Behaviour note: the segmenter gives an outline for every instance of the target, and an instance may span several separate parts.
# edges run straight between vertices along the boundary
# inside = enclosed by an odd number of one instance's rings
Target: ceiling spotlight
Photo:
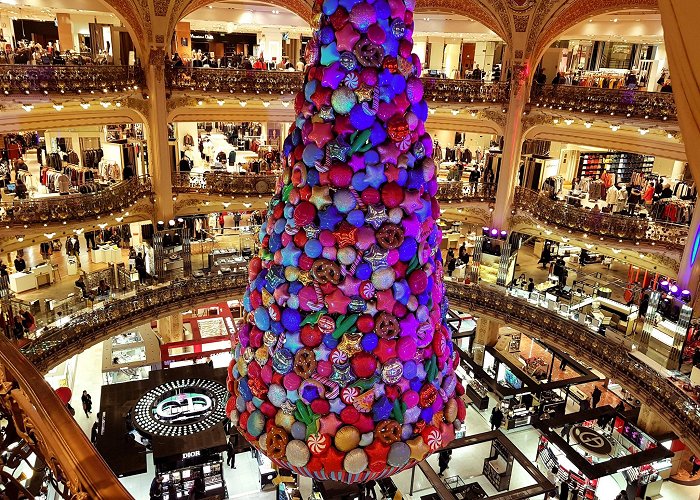
[[[667,137],[668,139],[672,139],[674,138],[673,134],[669,132],[668,134],[667,132]]]
[[[436,110],[433,108],[429,108],[429,112],[431,115],[435,114]]]
[[[107,108],[111,106],[111,102],[105,101],[101,101],[100,103],[103,108]]]
[[[216,101],[219,106],[223,106],[225,104],[225,100],[221,99]]]
[[[611,125],[610,126],[611,130],[614,132],[618,131],[620,127],[619,125],[615,124]]]
[[[593,122],[586,121],[585,123],[584,121],[584,126],[587,128],[591,128],[593,124],[591,123]]]
[[[198,100],[197,103],[198,106],[202,106],[203,105],[203,101],[202,100]]]
[[[54,102],[53,107],[56,111],[62,111],[60,110],[64,109],[64,105],[59,103],[55,103]]]
[[[245,107],[247,105],[247,101],[239,101],[239,103],[241,107]]]
[[[459,110],[451,110],[452,115],[457,116],[455,115],[459,114]]]
[[[228,209],[229,205],[230,207],[230,202],[223,202],[222,204],[224,208],[224,209]]]
[[[270,102],[268,101],[263,101],[262,104],[265,108],[268,108],[270,106]]]
[[[275,9],[274,9],[270,12],[272,12],[272,14],[276,15],[280,13],[280,11]]]
[[[553,121],[554,124],[558,124],[560,120],[558,118],[554,118]]]
[[[575,121],[572,119],[565,119],[564,121],[567,126],[572,124]]]
[[[473,111],[475,110],[471,111],[471,113],[470,113],[472,117],[476,117],[477,115],[477,111]]]
[[[640,134],[641,135],[646,135],[649,131],[649,129],[647,128],[639,128],[638,131]]]
[[[122,104],[121,101],[116,101],[115,106],[119,108],[123,105]]]
[[[57,234],[54,232],[50,232],[52,233],[44,233],[44,236],[48,239],[53,239],[53,237]]]
[[[22,104],[22,109],[23,109],[27,112],[29,112],[33,110],[34,106],[31,104]]]
[[[290,104],[290,101],[282,101],[282,105],[286,108],[288,108]]]

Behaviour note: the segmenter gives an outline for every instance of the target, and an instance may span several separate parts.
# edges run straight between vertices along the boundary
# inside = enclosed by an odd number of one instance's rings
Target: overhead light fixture
[[[101,101],[100,103],[102,107],[106,109],[107,108],[111,106],[111,102],[107,101]]]
[[[262,104],[265,108],[268,108],[270,106],[270,102],[268,101],[263,101]]]
[[[583,123],[586,128],[591,128],[593,124],[591,123],[593,122],[587,121]]]
[[[668,134],[667,132],[667,137],[668,139],[672,139],[674,138],[673,134],[669,132]]]
[[[52,233],[44,233],[44,236],[48,239],[50,240],[53,239],[56,234],[55,232],[50,232]]]
[[[572,119],[565,119],[564,121],[567,126],[572,124],[575,121]]]
[[[615,124],[611,125],[610,126],[611,130],[614,132],[618,131],[620,127],[619,125]]]
[[[554,124],[559,124],[560,120],[558,118],[554,118],[553,121]]]
[[[123,105],[122,104],[121,101],[116,101],[115,106],[119,108]]]
[[[59,103],[55,103],[54,102],[53,107],[56,111],[62,111],[60,110],[64,109],[64,105]]]
[[[274,9],[270,12],[272,12],[272,14],[276,15],[280,13],[280,11],[276,9]]]
[[[282,105],[286,108],[288,108],[290,104],[290,101],[282,101]]]
[[[457,115],[459,114],[459,110],[451,110],[452,115],[456,116]]]
[[[434,115],[436,111],[434,108],[429,108],[429,113],[432,115]]]
[[[249,208],[253,205],[250,203],[243,203],[243,205],[245,208]]]
[[[241,107],[245,107],[247,105],[247,101],[245,101],[241,100],[240,102],[239,100],[239,103]]]
[[[22,109],[23,109],[27,112],[29,112],[33,110],[34,106],[31,104],[22,104]]]
[[[202,100],[198,100],[197,103],[198,106],[202,106],[203,105],[203,101]]]
[[[641,135],[646,135],[649,131],[649,129],[647,128],[639,128],[638,131],[640,134]]]
[[[230,202],[223,202],[223,204],[222,204],[225,209],[228,209],[229,205],[230,207]]]
[[[219,106],[223,106],[225,104],[225,100],[221,99],[216,101]]]
[[[470,114],[471,114],[472,117],[476,117],[477,115],[477,111],[472,110]]]
[[[87,110],[92,105],[88,102],[81,102],[80,105],[84,110]]]

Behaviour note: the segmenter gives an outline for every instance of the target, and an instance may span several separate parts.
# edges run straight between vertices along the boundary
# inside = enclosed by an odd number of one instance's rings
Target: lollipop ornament
[[[309,65],[303,87],[295,98],[296,119],[283,146],[283,171],[259,235],[261,252],[250,261],[248,286],[243,301],[246,313],[242,326],[233,339],[234,358],[229,368],[230,397],[226,412],[245,438],[278,465],[313,478],[357,483],[388,476],[410,467],[452,440],[467,415],[453,369],[458,363],[445,318],[447,308],[440,251],[439,206],[435,198],[438,187],[430,137],[424,129],[429,109],[423,97],[419,58],[412,53],[414,0],[323,0],[314,5],[316,29],[307,49]]]

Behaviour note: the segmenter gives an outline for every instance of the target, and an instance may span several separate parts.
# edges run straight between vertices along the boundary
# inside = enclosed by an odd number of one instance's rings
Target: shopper
[[[535,288],[535,284],[533,278],[529,278],[528,284],[527,285],[527,289],[528,293],[532,293],[533,292]]]
[[[556,466],[552,466],[547,472],[547,479],[554,485],[556,485],[558,474],[558,467]]]
[[[538,264],[542,264],[542,269],[546,269],[546,268],[549,264],[552,258],[551,251],[549,245],[545,244],[542,251],[541,256],[538,262]]]
[[[227,444],[226,455],[227,453],[227,464],[231,469],[235,469],[235,451],[233,445],[230,440],[229,440]]]
[[[592,408],[596,408],[601,399],[602,393],[601,389],[597,386],[595,386],[593,391],[592,394]]]
[[[365,484],[364,498],[367,499],[377,500],[377,495],[375,490],[376,482],[377,481],[371,480]]]
[[[93,425],[91,431],[91,442],[94,444],[92,445],[96,444],[99,433],[99,423],[96,421]]]
[[[205,498],[206,494],[205,489],[205,483],[201,471],[196,471],[194,475],[194,479],[193,484],[190,490],[190,498],[196,499],[200,499]]]
[[[163,500],[163,485],[162,487],[163,478],[161,475],[157,475],[153,480],[150,488],[149,495],[151,500]]]
[[[671,80],[669,79],[667,80],[666,80],[662,87],[661,86],[660,92],[665,93],[670,93],[674,92],[672,90]]]
[[[562,500],[568,500],[569,498],[569,493],[570,489],[569,484],[567,481],[562,481],[560,488],[559,499]]]
[[[22,256],[20,255],[19,255],[15,258],[14,263],[15,271],[17,272],[21,272],[25,271],[26,267],[26,263]]]
[[[106,283],[104,279],[100,279],[97,290],[97,296],[106,298],[109,297],[110,292],[110,288]]]
[[[138,273],[139,277],[139,283],[144,284],[148,276],[146,269],[144,256],[139,252],[135,259],[135,268]]]
[[[92,411],[92,401],[91,396],[86,392],[88,391],[84,390],[81,397],[82,405],[86,417],[89,417],[89,415]]]
[[[78,279],[78,280],[75,281],[75,286],[79,288],[81,291],[83,299],[84,298],[93,301],[94,301],[95,296],[88,292],[87,286],[84,281],[84,276],[81,274]]]
[[[466,242],[463,242],[458,251],[459,258],[462,262],[466,262],[464,258],[467,254]]]
[[[26,332],[29,332],[34,329],[35,325],[35,319],[33,315],[27,310],[19,312],[22,319],[22,324]]]
[[[623,401],[621,401],[615,406],[615,410],[619,413],[624,413],[625,411],[625,405]]]
[[[500,408],[496,406],[492,411],[490,420],[491,426],[491,430],[499,429],[502,424],[504,416]]]
[[[18,178],[15,183],[15,191],[14,191],[18,199],[24,199],[27,197],[28,191],[28,190],[25,184],[21,178]]]
[[[449,466],[451,459],[452,450],[444,450],[439,452],[438,463],[439,467],[439,471],[438,475],[443,476],[445,471]]]
[[[580,402],[580,411],[587,411],[591,408],[591,404],[589,400],[590,399],[585,399]]]
[[[567,443],[569,443],[570,437],[570,432],[572,427],[572,423],[565,423],[560,432],[561,437],[566,440]]]
[[[476,166],[469,176],[469,180],[471,187],[471,194],[474,195],[476,194],[479,180],[481,174],[478,166]]]
[[[700,457],[695,455],[694,454],[691,458],[691,462],[692,468],[691,477],[695,476],[700,470]]]
[[[448,276],[452,276],[456,268],[456,260],[453,256],[453,258],[449,259],[447,265]]]

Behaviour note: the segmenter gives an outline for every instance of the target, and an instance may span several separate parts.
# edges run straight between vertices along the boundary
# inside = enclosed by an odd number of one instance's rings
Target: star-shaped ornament
[[[384,172],[384,167],[381,163],[376,165],[367,165],[365,168],[366,173],[365,178],[365,182],[370,185],[376,189],[379,189],[382,184],[388,180]]]
[[[324,298],[328,309],[328,312],[332,314],[334,313],[343,314],[347,313],[348,306],[351,301],[340,289],[336,288],[334,292]]]
[[[323,72],[322,84],[324,87],[328,87],[332,89],[337,89],[340,84],[343,80],[346,74],[339,62],[335,62],[324,69]]]
[[[333,42],[329,44],[321,47],[321,65],[328,66],[334,62],[338,61],[340,56],[338,51],[336,42]]]
[[[336,38],[337,42],[337,49],[339,52],[346,51],[352,51],[355,45],[359,40],[360,36],[353,28],[352,23],[347,23],[343,28],[335,33]]]
[[[337,287],[344,292],[345,296],[352,297],[357,296],[359,292],[359,288],[362,282],[362,281],[349,274],[345,278],[342,284]]]
[[[349,362],[338,364],[334,364],[333,371],[329,378],[334,381],[338,383],[340,387],[345,387],[357,378],[352,374],[350,364]]]
[[[371,265],[373,272],[380,268],[387,266],[388,250],[383,249],[377,245],[373,244],[368,251],[363,254],[363,259]]]
[[[323,434],[328,434],[334,437],[338,429],[342,426],[342,422],[340,421],[335,413],[331,413],[319,419],[320,425],[319,432]],[[332,446],[328,448],[332,450]]]
[[[412,460],[421,461],[428,455],[429,449],[427,445],[420,434],[414,438],[407,441],[410,449],[410,457]]]
[[[326,121],[330,121],[334,119],[334,112],[332,107],[330,106],[322,106],[319,111],[318,115],[322,120]]]
[[[357,234],[358,228],[344,221],[340,224],[338,228],[334,233],[335,238],[337,243],[340,248],[353,245],[357,242]]]
[[[316,122],[312,124],[312,131],[308,134],[308,139],[314,142],[319,148],[323,148],[328,141],[333,137],[332,128],[333,127],[332,123]]]
[[[362,335],[358,333],[345,333],[340,343],[338,344],[337,349],[346,353],[350,357],[362,350],[360,346]]]
[[[347,157],[350,153],[351,149],[349,145],[345,144],[339,139],[334,139],[326,144],[326,154],[330,156],[330,158],[338,161],[342,163],[346,162]]]
[[[321,231],[319,228],[314,225],[309,224],[311,225],[304,226],[304,230],[306,234],[306,236],[310,239],[317,239]]]
[[[314,186],[312,189],[312,194],[309,201],[316,206],[317,210],[321,210],[327,206],[332,205],[332,200],[330,196],[329,186]]]
[[[282,257],[282,264],[285,266],[296,266],[302,253],[300,249],[295,246],[293,242],[291,242],[281,251]]]
[[[420,196],[420,192],[416,190],[406,190],[404,198],[400,205],[403,208],[405,213],[409,214],[417,211],[423,208],[423,204]]]
[[[367,213],[365,218],[365,222],[371,225],[374,229],[378,229],[382,224],[388,220],[388,217],[384,205],[379,204],[377,205],[370,205],[367,210]]]
[[[362,83],[355,89],[355,93],[359,102],[368,102],[372,101],[373,89],[374,88]]]
[[[334,446],[330,446],[328,452],[325,457],[323,462],[324,470],[327,474],[331,472],[337,472],[344,471],[343,465],[343,461],[345,457],[345,454],[337,450]]]
[[[389,451],[389,446],[381,442],[379,439],[375,438],[372,443],[364,448],[365,451],[368,457],[370,471],[375,472],[381,472],[387,467],[387,459]]]

